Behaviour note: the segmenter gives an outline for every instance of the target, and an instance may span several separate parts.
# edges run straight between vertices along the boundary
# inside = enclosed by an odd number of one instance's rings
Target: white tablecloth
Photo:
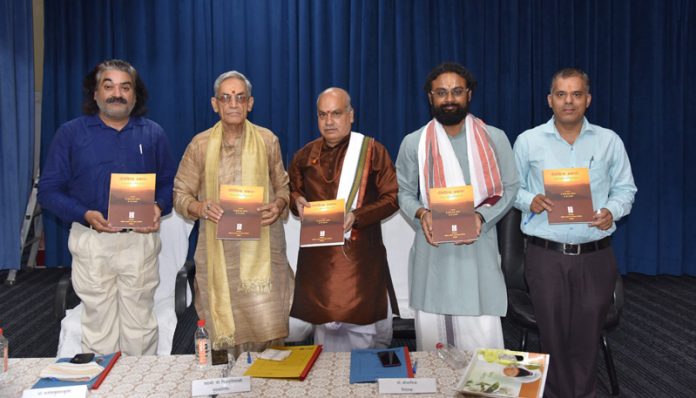
[[[140,397],[161,398],[191,397],[191,384],[193,380],[220,377],[225,366],[221,365],[201,370],[197,368],[192,355],[164,356],[122,357],[113,368],[99,389],[90,391],[89,397],[136,398]],[[376,383],[356,384],[349,384],[350,360],[350,353],[333,353],[323,352],[304,381],[252,378],[251,383],[251,392],[236,394],[227,396],[258,397],[364,397],[378,395],[378,388]],[[448,367],[431,352],[412,352],[411,357],[412,361],[417,361],[417,372],[416,377],[433,378],[437,380],[438,394],[424,394],[412,395],[418,397],[455,396],[454,387],[459,380],[461,371],[456,371]],[[56,360],[52,358],[36,358],[16,359],[12,358],[9,364],[10,368],[7,380],[0,385],[0,397],[21,397],[22,391],[30,387],[37,381],[40,370]],[[248,367],[246,354],[242,354],[230,373],[230,376],[241,376]]]

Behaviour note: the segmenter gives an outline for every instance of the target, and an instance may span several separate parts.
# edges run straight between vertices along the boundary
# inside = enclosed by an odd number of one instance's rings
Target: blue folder
[[[102,380],[110,370],[112,362],[115,362],[120,356],[120,352],[114,353],[95,357],[91,362],[96,362],[105,369],[98,375],[87,381],[64,381],[51,378],[40,378],[38,382],[32,386],[32,389],[36,389],[54,387],[67,387],[72,386],[87,385],[88,389],[91,390],[96,382],[101,379]],[[55,363],[68,362],[73,358],[59,358]]]
[[[409,352],[407,347],[396,347],[398,348],[380,349],[356,349],[351,351],[350,376],[350,384],[359,383],[376,382],[378,378],[413,378],[414,376]],[[377,353],[384,351],[394,351],[402,364],[400,366],[390,367],[383,367]]]

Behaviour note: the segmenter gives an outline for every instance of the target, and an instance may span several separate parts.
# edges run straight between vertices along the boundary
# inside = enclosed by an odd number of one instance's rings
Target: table
[[[191,384],[193,380],[220,377],[225,365],[216,366],[198,370],[193,355],[121,357],[99,388],[90,392],[89,397],[130,398],[166,398],[191,397]],[[350,352],[334,353],[322,352],[305,381],[252,378],[251,383],[251,392],[219,396],[242,397],[368,397],[379,395],[377,383],[349,384],[350,362]],[[21,397],[22,391],[30,387],[37,381],[40,370],[56,360],[54,358],[10,358],[8,377],[0,387],[0,397]],[[416,377],[433,378],[437,380],[438,394],[418,394],[413,397],[453,396],[462,371],[456,371],[448,367],[432,352],[411,352],[411,358],[418,361]],[[239,357],[230,372],[230,376],[241,376],[250,365],[246,362],[246,353]],[[256,357],[257,353],[252,353],[252,358]],[[405,398],[409,395],[398,395]]]

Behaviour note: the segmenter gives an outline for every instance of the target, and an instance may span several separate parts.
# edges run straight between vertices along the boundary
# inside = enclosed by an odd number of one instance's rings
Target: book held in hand
[[[344,244],[344,231],[345,205],[343,199],[310,202],[310,207],[304,207],[303,218],[301,222],[300,239],[300,247],[335,246]]]
[[[466,394],[489,397],[523,398],[541,398],[543,394],[549,365],[549,354],[544,354],[514,351],[499,349],[477,349],[463,376],[455,389]]]
[[[589,168],[566,168],[562,169],[551,169],[543,170],[544,176],[544,182],[545,196],[554,203],[553,210],[548,213],[548,224],[576,223],[588,223],[592,222],[594,213],[591,193],[589,172]]]
[[[217,238],[231,240],[256,240],[260,238],[261,222],[261,215],[257,210],[263,203],[264,187],[257,186],[221,185],[219,202],[224,211],[222,218],[219,221],[217,227]]]
[[[476,238],[476,228],[475,213],[473,201],[473,187],[469,185],[467,186],[460,186],[440,188],[431,188],[429,191],[429,200],[432,219],[432,227],[433,241],[437,243],[458,242]]]
[[[155,199],[156,174],[152,173],[138,174],[133,174],[111,173],[108,215],[108,221],[111,226],[118,228],[133,228],[150,227],[154,225],[154,220],[155,212],[154,207]]]

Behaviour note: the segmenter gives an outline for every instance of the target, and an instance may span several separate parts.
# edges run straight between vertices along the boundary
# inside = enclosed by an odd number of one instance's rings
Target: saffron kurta
[[[504,189],[501,199],[493,206],[482,206],[476,209],[485,219],[478,241],[469,245],[441,244],[435,247],[426,242],[419,219],[415,219],[416,210],[424,206],[419,193],[418,144],[424,127],[408,135],[403,140],[396,163],[399,188],[399,204],[407,219],[413,223],[416,232],[409,258],[409,271],[410,307],[430,313],[466,316],[490,315],[505,316],[507,309],[507,297],[505,284],[499,260],[497,236],[495,225],[506,213],[514,202],[519,186],[519,181],[511,147],[504,132],[492,126],[486,126],[498,164]],[[467,184],[471,183],[467,149],[466,130],[464,125],[459,134],[449,138]]]
[[[362,205],[353,211],[356,219],[351,238],[342,246],[299,248],[295,295],[291,315],[314,324],[336,321],[363,325],[387,318],[388,265],[386,251],[382,240],[381,221],[398,210],[396,172],[390,157],[384,146],[375,141],[370,158],[371,162]],[[291,210],[297,215],[295,200],[302,195],[309,201],[327,200],[336,198],[344,158],[348,147],[350,135],[331,149],[322,138],[312,141],[297,152],[289,168],[291,191]]]
[[[281,218],[270,226],[271,293],[250,293],[238,291],[240,283],[240,241],[227,240],[223,242],[233,315],[235,323],[235,345],[253,342],[263,342],[283,338],[288,335],[288,322],[294,282],[292,272],[287,259],[285,237]],[[210,129],[195,136],[187,148],[180,163],[174,184],[174,206],[178,212],[188,218],[192,218],[187,209],[192,201],[210,199],[219,203],[219,198],[205,198],[205,159]],[[279,198],[289,202],[288,177],[283,165],[278,138],[269,130],[256,125],[257,131],[261,136],[266,147],[269,173],[269,202]],[[208,289],[207,253],[205,241],[205,228],[216,228],[216,223],[201,220],[196,250],[194,258],[196,266],[195,291],[195,305],[200,318],[208,320],[210,316]],[[245,133],[231,144],[222,143],[220,159],[219,184],[242,185],[241,154]],[[214,334],[214,327],[208,327],[210,332]]]

